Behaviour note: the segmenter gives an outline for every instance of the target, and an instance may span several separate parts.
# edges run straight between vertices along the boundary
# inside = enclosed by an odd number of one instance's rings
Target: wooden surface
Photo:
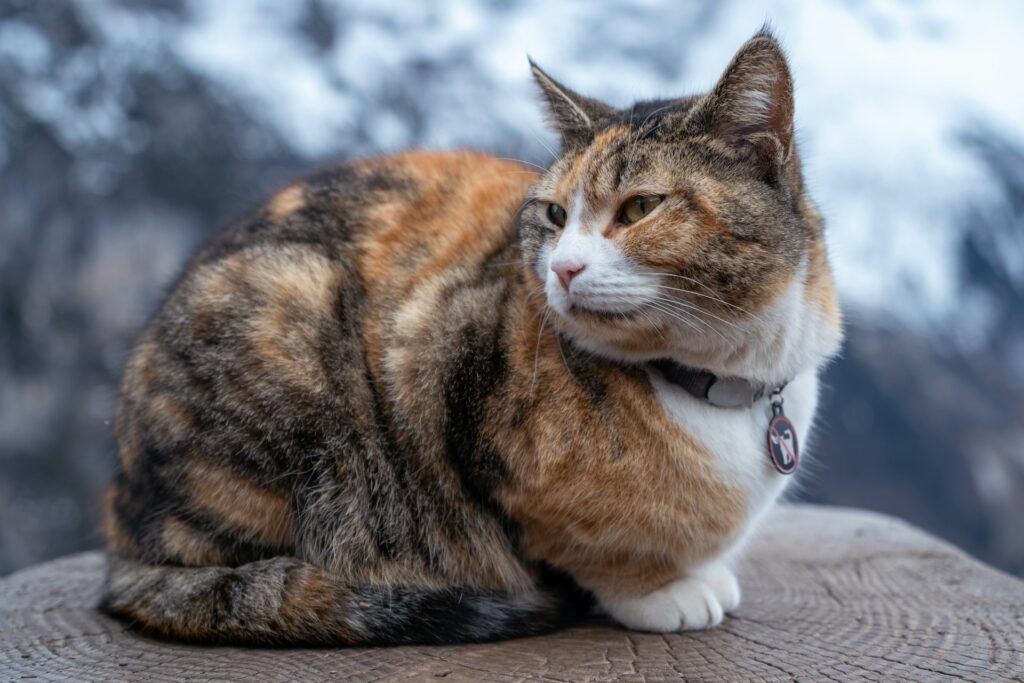
[[[101,553],[80,554],[31,568],[0,580],[0,679],[173,681],[184,680],[349,680],[540,681],[775,680],[1024,680],[1024,583],[980,564],[939,541],[897,520],[855,510],[801,506],[779,508],[766,522],[741,568],[744,600],[740,610],[714,631],[665,635],[630,633],[597,620],[549,636],[470,646],[363,649],[256,649],[195,647],[159,642],[126,631],[124,625],[94,611],[105,562]]]

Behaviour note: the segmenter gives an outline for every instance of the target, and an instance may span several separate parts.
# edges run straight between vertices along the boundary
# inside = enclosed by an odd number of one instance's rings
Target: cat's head
[[[823,242],[821,219],[805,193],[793,130],[793,83],[783,50],[767,31],[760,32],[739,50],[714,88],[706,94],[669,100],[647,101],[619,110],[569,90],[532,64],[533,72],[562,141],[562,154],[532,190],[521,216],[522,249],[564,333],[585,349],[625,361],[668,355],[718,372],[751,376],[785,375],[806,362],[790,337],[799,329],[814,338],[804,354],[830,355],[839,342],[839,315]],[[747,367],[764,363],[747,357],[774,353],[757,345],[780,346],[776,351],[790,355],[769,368]]]

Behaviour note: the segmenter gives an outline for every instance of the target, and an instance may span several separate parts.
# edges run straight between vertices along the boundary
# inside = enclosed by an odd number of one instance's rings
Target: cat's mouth
[[[591,308],[575,302],[569,305],[569,313],[575,316],[594,318],[607,321],[626,320],[631,320],[638,314],[638,310],[615,311],[603,309]]]

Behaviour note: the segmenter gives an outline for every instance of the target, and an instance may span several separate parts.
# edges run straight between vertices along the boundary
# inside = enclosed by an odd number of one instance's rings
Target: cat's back
[[[515,215],[536,175],[518,164],[471,152],[415,152],[343,164],[291,183],[199,252],[137,343],[125,370],[116,427],[121,468],[106,502],[105,525],[110,546],[122,555],[189,565],[234,564],[293,551],[299,520],[296,513],[296,473],[312,454],[335,451],[351,433],[372,434],[380,416],[365,412],[373,397],[363,396],[378,373],[388,322],[417,291],[438,282],[468,281],[499,274],[494,264],[510,259],[515,248]]]
[[[415,281],[423,274],[416,271],[427,265],[455,265],[460,256],[474,261],[497,245],[506,246],[515,235],[514,215],[537,174],[518,163],[470,151],[442,152],[416,151],[361,160],[328,168],[279,189],[261,208],[214,240],[197,258],[192,268],[228,257],[235,251],[280,245],[302,246],[329,259],[354,263],[368,286],[375,287],[377,278]]]

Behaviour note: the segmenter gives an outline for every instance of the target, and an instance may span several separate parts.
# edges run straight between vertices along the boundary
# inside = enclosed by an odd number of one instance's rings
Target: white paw
[[[739,606],[741,597],[739,584],[734,573],[724,564],[712,564],[695,571],[694,575],[699,576],[711,589],[726,613],[730,613]]]
[[[721,623],[725,613],[736,608],[740,600],[739,584],[732,572],[723,565],[710,565],[644,596],[629,599],[604,601],[604,607],[612,617],[629,629],[658,632],[669,632],[683,630],[699,630],[713,627]]]

